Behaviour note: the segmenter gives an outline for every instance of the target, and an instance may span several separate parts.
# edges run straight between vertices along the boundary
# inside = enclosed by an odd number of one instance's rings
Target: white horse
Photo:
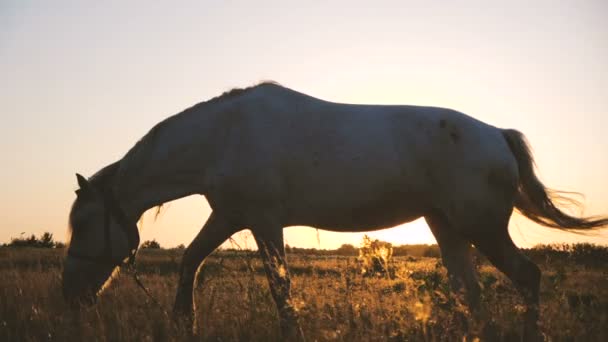
[[[343,104],[325,101],[267,82],[245,89],[236,89],[194,106],[159,123],[120,160],[102,169],[88,180],[78,174],[79,189],[70,214],[71,237],[63,277],[63,294],[70,300],[94,299],[117,268],[134,257],[140,240],[136,223],[145,210],[168,201],[194,194],[204,194],[212,210],[209,219],[183,255],[174,311],[191,319],[193,314],[193,281],[197,270],[205,258],[234,233],[249,228],[255,237],[279,314],[282,333],[288,337],[302,337],[294,309],[290,304],[290,278],[285,273],[283,230],[286,226],[301,225],[342,232],[358,232],[382,229],[425,217],[439,245],[453,288],[465,287],[470,306],[477,307],[480,290],[470,255],[472,244],[510,279],[521,292],[527,305],[524,332],[526,339],[538,336],[540,269],[520,252],[509,236],[507,226],[514,207],[530,219],[546,226],[562,229],[588,229],[608,225],[608,218],[577,218],[564,213],[554,205],[557,194],[546,189],[534,174],[532,156],[522,134],[517,131],[500,129],[453,110],[433,107]]]

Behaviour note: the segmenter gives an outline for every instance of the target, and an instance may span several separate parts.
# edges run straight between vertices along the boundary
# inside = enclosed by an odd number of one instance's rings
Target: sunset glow
[[[584,193],[585,215],[608,214],[608,140],[605,136],[608,125],[608,28],[606,21],[608,2],[598,1],[563,3],[510,1],[499,6],[473,0],[458,5],[441,1],[386,1],[372,2],[303,2],[296,7],[280,1],[242,2],[191,1],[191,6],[160,5],[142,1],[110,1],[96,7],[81,2],[9,1],[0,5],[3,30],[0,34],[0,113],[0,152],[3,158],[0,174],[0,204],[4,213],[0,225],[0,243],[25,234],[52,232],[58,240],[64,240],[68,211],[75,196],[76,172],[89,176],[106,165],[121,158],[154,124],[173,114],[233,87],[244,87],[269,78],[288,87],[330,101],[356,103],[430,105],[456,109],[498,127],[519,129],[527,136],[533,148],[540,177],[548,187]],[[203,196],[193,196],[167,204],[158,218],[148,212],[141,220],[141,241],[155,239],[167,247],[190,243],[211,211]],[[545,243],[585,241],[607,245],[607,230],[586,237],[542,228],[521,217],[512,218],[510,231],[519,247]],[[364,233],[332,233],[299,226],[286,229],[285,243],[297,247],[336,248],[345,243],[358,245]],[[366,233],[375,238],[397,244],[435,242],[423,218],[396,228]],[[245,248],[255,247],[253,239],[243,232],[234,239]]]

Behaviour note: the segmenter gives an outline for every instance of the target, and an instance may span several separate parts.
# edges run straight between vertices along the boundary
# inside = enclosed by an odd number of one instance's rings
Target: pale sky
[[[118,159],[157,122],[192,105],[215,96],[232,87],[242,87],[267,79],[326,100],[357,103],[430,105],[454,108],[498,127],[521,129],[532,144],[542,180],[550,187],[584,193],[587,214],[608,213],[608,27],[608,1],[502,1],[496,4],[486,1],[192,1],[188,2],[132,1],[0,1],[0,154],[3,162],[0,171],[0,242],[7,242],[22,232],[39,234],[50,230],[59,241],[65,238],[67,217],[76,187],[75,171],[90,176],[102,167]],[[156,238],[165,247],[188,244],[211,212],[202,196],[173,201],[156,222],[145,218],[141,241]],[[541,228],[520,217],[512,220],[511,234],[518,245],[580,241],[608,244],[608,232],[585,238]],[[288,228],[285,242],[301,247],[334,248],[344,243],[360,244],[362,234],[332,233],[305,228]],[[369,234],[394,243],[435,243],[423,220],[413,224]],[[255,245],[250,237],[244,244]]]

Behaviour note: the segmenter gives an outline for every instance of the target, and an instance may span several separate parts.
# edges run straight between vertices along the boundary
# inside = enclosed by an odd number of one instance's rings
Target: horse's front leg
[[[257,244],[266,274],[271,292],[278,309],[282,339],[286,341],[304,341],[304,335],[298,322],[298,318],[290,297],[290,289],[291,285],[290,278],[285,259],[285,252],[283,242],[283,229],[279,226],[267,225],[269,226],[257,227],[252,231]]]
[[[201,230],[185,251],[182,259],[176,297],[173,311],[176,319],[181,320],[185,320],[190,329],[194,327],[194,314],[193,291],[195,277],[200,266],[206,257],[210,254],[232,235],[237,229],[227,221],[213,212]],[[204,276],[204,269],[201,265],[199,276]]]

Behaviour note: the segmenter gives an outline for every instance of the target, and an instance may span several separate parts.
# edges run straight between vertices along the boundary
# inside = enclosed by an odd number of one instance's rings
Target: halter
[[[103,193],[105,211],[104,214],[104,236],[105,240],[104,249],[100,255],[92,256],[76,252],[69,248],[67,254],[72,257],[100,264],[119,266],[124,264],[133,265],[138,248],[140,239],[138,230],[135,224],[130,223],[125,213],[120,207],[115,199],[111,190],[108,190]],[[130,253],[127,260],[123,259],[115,259],[112,255],[111,233],[110,226],[111,216],[112,214],[119,224],[119,225],[127,237]]]
[[[168,311],[156,299],[143,284],[138,275],[135,265],[135,257],[137,253],[140,239],[139,233],[135,224],[130,223],[126,215],[114,197],[112,190],[108,190],[103,193],[105,211],[104,214],[104,233],[105,243],[104,248],[101,254],[96,256],[92,256],[78,253],[68,249],[68,256],[100,264],[112,265],[112,267],[126,265],[131,271],[132,276],[136,283],[157,307],[168,317]],[[113,214],[119,225],[127,237],[130,250],[127,260],[113,259],[112,254],[110,227],[111,214]]]

